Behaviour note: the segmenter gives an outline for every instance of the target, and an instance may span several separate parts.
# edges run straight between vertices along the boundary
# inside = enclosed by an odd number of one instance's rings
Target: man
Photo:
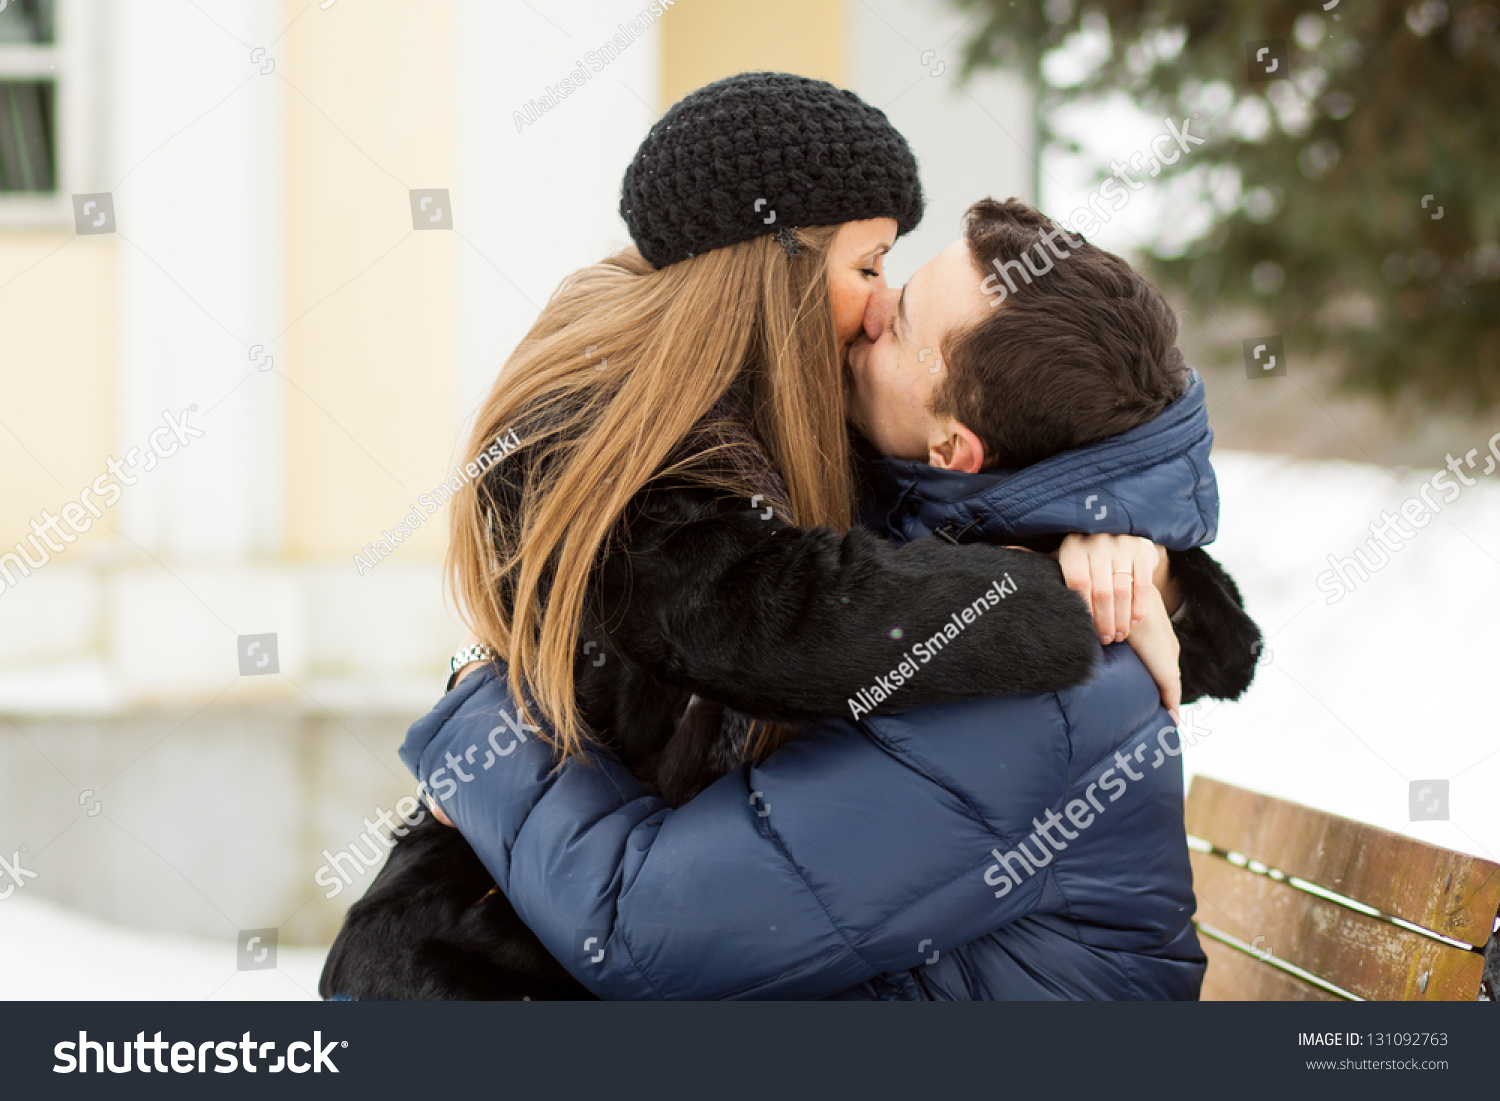
[[[1071,237],[1034,208],[1014,199],[1002,203],[986,199],[969,208],[963,235],[915,274],[905,287],[872,296],[863,335],[849,351],[853,420],[876,453],[864,517],[868,525],[903,540],[962,527],[937,513],[956,510],[974,538],[985,531],[1046,550],[1057,546],[1056,533],[1083,530],[1150,535],[1138,520],[1166,497],[1179,496],[1198,502],[1155,541],[1185,553],[1171,556],[1172,575],[1191,589],[1228,593],[1232,585],[1206,553],[1185,551],[1212,540],[1218,499],[1207,459],[1206,425],[1202,461],[1164,466],[1119,497],[1103,491],[1118,461],[1138,470],[1141,429],[1189,392],[1201,390],[1176,347],[1176,317],[1158,290],[1122,259]],[[1178,632],[1194,640],[1181,655],[1185,690],[1190,697],[1214,692],[1254,640],[1241,616],[1195,624],[1210,608],[1176,607],[1173,586],[1166,586]],[[1089,583],[1110,573],[1064,556],[1066,581],[1090,601],[1099,624],[1130,604],[1130,575],[1115,571],[1113,591]],[[1052,495],[1047,511],[1031,511],[1016,521],[983,501],[992,491],[1034,501],[1032,486],[1057,488],[1058,466],[1042,460],[1098,443],[1081,464],[1067,462],[1074,492]],[[1120,614],[1112,636],[1102,631],[1101,642],[1122,641],[1128,625]],[[1199,433],[1194,417],[1173,432]],[[1167,683],[1150,654],[1144,655],[1160,683]]]
[[[1195,998],[1205,964],[1190,922],[1194,904],[1182,822],[1181,740],[1146,669],[1127,646],[1109,646],[1088,684],[1043,696],[978,700],[879,716],[867,713],[941,656],[942,647],[1007,593],[999,586],[953,612],[951,631],[916,640],[899,667],[850,703],[850,715],[808,729],[762,762],[727,776],[679,809],[665,804],[606,752],[556,768],[549,746],[533,737],[438,797],[524,920],[573,976],[602,997]],[[1212,538],[1218,518],[1201,384],[1182,368],[1173,316],[1154,288],[1116,258],[1071,239],[1021,204],[976,204],[962,239],[914,275],[903,295],[874,301],[849,365],[857,425],[886,458],[871,459],[866,521],[899,540],[934,533],[956,540],[1045,543],[1080,528],[1140,534],[1174,550],[1173,574],[1184,589],[1184,695],[1238,695],[1250,679],[1257,635],[1228,579],[1194,547]],[[514,704],[492,665],[463,681],[410,732],[401,757],[424,784],[451,759],[467,759]]]

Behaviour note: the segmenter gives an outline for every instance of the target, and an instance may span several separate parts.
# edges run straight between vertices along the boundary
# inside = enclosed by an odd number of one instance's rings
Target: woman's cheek
[[[870,284],[862,279],[852,284],[837,280],[830,286],[830,295],[836,339],[841,346],[850,343],[861,330],[870,294]]]

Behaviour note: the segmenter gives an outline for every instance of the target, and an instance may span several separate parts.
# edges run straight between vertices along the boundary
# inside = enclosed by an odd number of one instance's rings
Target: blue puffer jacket
[[[671,809],[604,750],[556,769],[550,748],[522,723],[494,666],[468,678],[411,728],[400,756],[459,826],[523,919],[578,980],[605,998],[1191,999],[1197,996],[1205,962],[1190,921],[1195,906],[1183,826],[1180,744],[1151,679],[1127,645],[1108,647],[1088,684],[1044,696],[995,698],[819,724],[753,767],[726,776],[682,808]],[[941,475],[917,464],[882,463],[873,478],[877,498],[865,512],[898,538],[941,528],[998,541],[1064,530],[1128,530],[1177,549],[1207,540],[1216,528],[1217,502],[1200,381],[1151,425],[1011,475]]]
[[[1175,551],[1211,543],[1216,538],[1219,502],[1215,477],[1208,458],[1212,443],[1201,377],[1194,371],[1188,391],[1153,421],[1084,449],[1064,453],[1019,471],[961,474],[915,462],[878,458],[869,465],[871,486],[861,508],[865,525],[904,541],[940,531],[970,541],[1001,542],[1030,535],[1074,532],[1139,535]]]

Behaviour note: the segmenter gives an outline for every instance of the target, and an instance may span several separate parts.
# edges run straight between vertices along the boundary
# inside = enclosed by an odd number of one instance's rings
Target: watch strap
[[[453,655],[450,661],[450,672],[447,682],[447,689],[451,690],[458,672],[465,666],[471,663],[481,661],[487,662],[497,660],[499,655],[493,648],[482,644],[475,644],[463,648]]]

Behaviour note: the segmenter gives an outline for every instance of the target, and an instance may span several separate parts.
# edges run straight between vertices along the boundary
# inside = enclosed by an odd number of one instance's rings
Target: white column
[[[145,442],[165,411],[198,406],[193,419],[206,433],[128,488],[119,506],[121,532],[157,556],[223,562],[270,554],[281,545],[282,383],[274,373],[256,371],[248,350],[258,343],[272,357],[282,320],[282,88],[277,77],[259,73],[276,52],[252,64],[251,48],[270,43],[281,30],[282,5],[246,0],[226,0],[199,10],[187,3],[97,7],[110,75],[107,118],[109,153],[102,189],[112,189],[119,230],[119,359],[116,457]]]
[[[850,0],[849,9],[849,86],[874,106],[880,107],[908,140],[916,154],[927,203],[922,226],[900,242],[891,257],[887,277],[897,286],[914,270],[958,237],[960,216],[971,203],[988,195],[1000,199],[1015,196],[1036,203],[1034,95],[1023,79],[1009,72],[985,72],[961,84],[958,78],[963,46],[979,21],[972,15],[924,0]]]
[[[455,229],[467,239],[458,250],[458,419],[465,424],[506,358],[562,277],[629,242],[618,212],[620,182],[628,162],[658,113],[659,26],[653,26],[607,61],[603,46],[648,5],[648,0],[578,0],[567,5],[458,0],[457,177],[453,192]],[[588,74],[556,107],[518,129],[513,117],[580,68]]]

